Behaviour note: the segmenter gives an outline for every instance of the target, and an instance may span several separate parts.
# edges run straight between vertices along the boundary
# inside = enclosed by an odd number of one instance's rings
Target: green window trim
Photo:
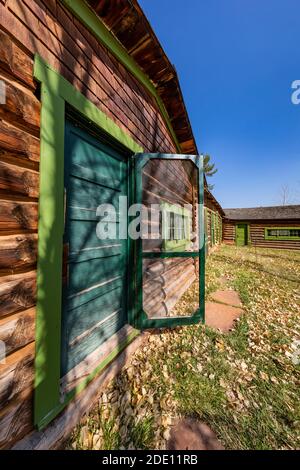
[[[40,56],[36,55],[34,63],[34,78],[41,83],[41,114],[40,141],[41,145],[38,243],[36,335],[35,379],[34,424],[40,429],[46,426],[67,404],[74,396],[81,392],[86,385],[115,357],[131,342],[138,333],[137,329],[120,345],[80,384],[62,399],[60,394],[61,340],[62,288],[62,265],[64,221],[64,174],[65,104],[71,105],[79,114],[84,116],[135,154],[144,151],[141,147],[98,108],[87,99],[57,72],[44,62]]]
[[[177,151],[181,153],[181,148],[174,130],[169,116],[164,104],[155,87],[149,78],[141,69],[134,59],[130,56],[126,50],[113,34],[108,30],[104,23],[100,19],[83,0],[60,0],[92,33],[125,67],[147,90],[154,98],[161,113],[171,136],[176,146]]]
[[[163,249],[165,251],[184,251],[190,248],[191,243],[190,238],[190,232],[191,212],[187,208],[183,207],[173,204],[165,203],[161,203],[162,219],[162,227]],[[184,222],[183,228],[184,232],[187,236],[186,238],[170,239],[169,234],[170,218],[172,214],[177,215],[183,218]],[[175,233],[179,231],[179,226],[176,227],[176,217],[174,217],[174,231]]]
[[[206,243],[208,244],[210,238],[210,245],[211,247],[217,244],[218,244],[222,243],[223,235],[223,225],[222,218],[218,211],[214,211],[211,209],[207,207],[205,207],[205,223],[206,239]],[[208,235],[208,222],[210,219],[210,232]]]
[[[300,236],[282,235],[277,236],[271,235],[268,234],[268,231],[281,230],[290,230],[288,231],[295,230],[299,230],[300,232],[300,226],[296,226],[298,227],[265,227],[265,240],[287,240],[285,241],[294,240],[300,240]]]
[[[206,255],[208,255],[209,247],[208,227],[208,208],[206,207],[204,207],[204,229],[205,245],[205,249]]]

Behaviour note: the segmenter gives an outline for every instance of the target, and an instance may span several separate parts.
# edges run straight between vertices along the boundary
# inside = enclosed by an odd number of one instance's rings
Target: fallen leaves
[[[207,278],[208,294],[219,287],[219,277],[225,287],[237,289],[244,303],[245,315],[237,324],[235,330],[229,335],[223,335],[199,325],[168,330],[152,335],[139,351],[132,357],[130,365],[112,382],[99,399],[98,404],[82,425],[75,429],[70,444],[70,448],[119,449],[140,448],[165,449],[171,427],[178,416],[192,414],[204,419],[214,430],[227,448],[242,449],[269,448],[287,449],[300,447],[300,411],[299,398],[300,376],[299,366],[294,361],[300,337],[300,291],[294,280],[300,278],[300,253],[247,249],[238,250],[234,247],[223,247],[209,258],[207,266]]]

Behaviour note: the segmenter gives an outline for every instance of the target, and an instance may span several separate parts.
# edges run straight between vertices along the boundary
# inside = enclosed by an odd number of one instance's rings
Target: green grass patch
[[[103,436],[103,449],[119,448],[164,449],[172,420],[178,417],[196,417],[210,426],[227,449],[300,449],[300,402],[299,397],[300,365],[295,363],[295,341],[300,340],[300,252],[223,246],[208,258],[206,269],[207,277],[207,296],[225,283],[239,293],[243,303],[244,313],[231,333],[224,334],[202,325],[171,329],[151,336],[150,341],[135,354],[130,368],[120,374],[107,393],[107,406],[88,417],[92,434],[100,429]],[[82,448],[79,431],[73,433],[73,448]]]

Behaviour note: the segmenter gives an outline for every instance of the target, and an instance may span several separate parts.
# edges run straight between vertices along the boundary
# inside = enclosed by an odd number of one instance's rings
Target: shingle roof
[[[226,218],[233,220],[273,220],[300,219],[300,205],[287,205],[285,206],[277,206],[265,207],[247,208],[225,209],[224,210]]]

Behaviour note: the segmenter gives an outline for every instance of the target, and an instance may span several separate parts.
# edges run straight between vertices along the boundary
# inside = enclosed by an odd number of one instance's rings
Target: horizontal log
[[[0,69],[2,69],[11,75],[15,78],[21,81],[25,84],[34,89],[36,85],[33,79],[33,61],[23,50],[19,48],[7,34],[0,30]]]
[[[38,204],[34,202],[22,202],[8,201],[0,200],[0,231],[6,231],[29,230],[36,230],[38,225]]]
[[[39,188],[39,173],[35,171],[22,168],[12,164],[0,162],[0,190],[8,193],[11,195],[19,195],[26,196],[34,198],[38,198]]]
[[[194,268],[193,264],[190,264],[183,267],[175,268],[164,273],[157,275],[152,275],[145,277],[145,283],[143,287],[144,288],[146,288],[149,292],[151,284],[153,285],[153,288],[157,286],[157,282],[161,282],[160,283],[165,289],[174,283],[176,279],[186,272],[186,270],[190,268],[194,269]]]
[[[0,105],[0,118],[13,124],[21,127],[37,136],[39,135],[40,119],[40,103],[34,95],[26,92],[22,89],[4,79],[2,79],[5,85],[5,104]]]
[[[150,175],[155,178],[169,188],[176,192],[176,193],[189,195],[185,198],[192,202],[192,186],[190,177],[186,173],[185,169],[181,163],[174,164],[170,159],[168,162],[162,161],[150,160],[145,168],[144,172]]]
[[[187,266],[193,264],[193,258],[174,258],[174,260],[170,258],[168,261],[173,261],[173,263],[166,263],[164,259],[158,262],[156,261],[152,263],[148,263],[144,265],[143,273],[144,279],[145,284],[150,281],[150,282],[156,279],[156,277],[160,278],[163,276],[168,276],[171,278],[175,276],[180,272],[185,270]]]
[[[37,31],[43,33],[38,36],[43,37],[46,43],[51,43],[53,52],[56,48],[56,39],[59,53],[62,49],[66,49],[82,68],[82,74],[89,76],[89,87],[91,87],[91,81],[97,83],[110,99],[111,97],[116,104],[120,100],[121,105],[120,108],[135,125],[138,128],[143,132],[146,137],[150,134],[150,144],[155,138],[157,142],[165,143],[166,137],[161,134],[156,119],[148,122],[146,110],[149,106],[140,102],[135,106],[136,98],[131,87],[126,86],[126,82],[118,77],[119,73],[119,69],[116,61],[112,62],[105,51],[97,42],[96,54],[86,40],[87,33],[85,26],[83,35],[82,36],[74,23],[72,16],[67,15],[61,5],[57,4],[57,15],[55,19],[49,14],[41,0],[36,0],[34,3],[30,0],[23,0],[33,14],[32,16],[24,7],[22,13],[18,7],[19,2],[17,0],[11,1],[9,7],[22,20],[26,14],[26,24],[36,33]],[[68,65],[67,54],[64,58],[64,63]],[[35,19],[36,17],[40,23],[37,27]],[[75,70],[75,66],[70,66],[70,70]],[[97,92],[96,95],[100,97],[101,92]]]
[[[22,310],[27,309],[34,306],[36,302],[36,271],[30,271],[32,272],[2,277],[0,279],[0,317],[18,312]]]
[[[189,279],[195,279],[195,275],[196,271],[194,265],[190,265],[175,278],[165,286],[164,285],[164,290],[166,297],[167,298],[173,295],[176,296],[180,290],[181,287],[187,283]]]
[[[33,418],[32,414],[33,406],[33,391],[30,389],[21,394],[18,400],[13,402],[8,406],[4,408],[0,411],[0,449],[9,449],[16,443],[28,434],[33,430]]]
[[[159,290],[153,292],[153,295],[150,296],[146,295],[143,296],[143,310],[148,314],[152,316],[152,311],[158,306],[156,305],[161,305],[165,298],[165,297],[164,293],[160,285]]]
[[[0,121],[0,157],[12,157],[17,159],[21,159],[25,160],[29,162],[39,162],[40,154],[40,144],[39,139],[32,136],[26,132],[15,127],[1,120]]]
[[[44,27],[40,19],[33,14],[25,5],[21,5],[19,0],[11,0],[9,4],[9,8],[39,39],[34,40],[36,49],[40,40],[47,45],[49,51],[55,55],[59,60],[65,64],[74,76],[71,81],[75,87],[75,75],[78,79],[80,84],[80,91],[85,94],[84,88],[92,96],[91,101],[99,101],[114,115],[114,119],[120,119],[123,124],[143,143],[147,137],[138,127],[142,127],[140,124],[141,120],[131,115],[129,120],[128,114],[124,112],[126,107],[125,102],[120,99],[113,91],[107,93],[103,88],[103,81],[100,86],[92,76],[91,70],[89,70],[90,62],[86,56],[86,69],[80,64],[77,56],[76,58],[69,52],[67,48],[62,46],[57,37],[50,33],[49,29]],[[147,146],[151,145],[151,138],[149,137]],[[56,34],[59,34],[59,24],[57,28]],[[77,44],[72,43],[75,50]],[[63,30],[62,34],[67,37],[67,35]],[[90,99],[88,95],[85,96]]]
[[[30,343],[7,357],[4,364],[0,365],[0,408],[4,407],[11,401],[17,399],[20,394],[27,389],[33,388],[34,370],[33,366],[35,354],[35,343]]]
[[[270,243],[267,241],[265,242],[252,242],[252,246],[255,247],[267,248],[272,249],[284,249],[299,250],[300,248],[300,241],[293,245],[288,243],[283,242],[279,243]]]
[[[35,308],[32,308],[4,318],[0,322],[0,341],[4,341],[6,350],[6,355],[10,354],[19,349],[34,341],[35,337],[35,317],[36,313]]]
[[[185,279],[184,284],[178,289],[176,293],[173,293],[173,295],[170,295],[164,303],[168,312],[168,315],[172,316],[172,309],[177,306],[177,305],[180,301],[181,297],[186,293],[192,284],[196,279],[196,275],[193,275]],[[198,305],[197,305],[196,309],[200,306]]]
[[[3,8],[3,16],[8,27],[16,32],[16,36],[31,53],[39,53],[51,66],[60,71],[65,78],[69,81],[89,99],[98,106],[104,107],[105,112],[129,132],[144,148],[149,150],[158,134],[157,127],[157,119],[154,123],[151,133],[144,133],[145,126],[140,124],[144,121],[144,113],[138,112],[141,108],[137,110],[137,117],[126,107],[126,96],[119,97],[123,87],[120,85],[108,92],[103,91],[104,83],[103,76],[95,66],[91,67],[91,62],[86,54],[86,47],[77,51],[76,43],[64,28],[61,32],[59,23],[55,23],[55,34],[50,34],[51,22],[48,15],[46,28],[43,23],[45,17],[36,17],[32,11],[37,9],[36,4],[29,9],[21,8],[19,0],[10,0],[7,10]],[[167,151],[166,144],[166,139],[162,139],[158,149]],[[73,41],[73,47],[70,53],[67,47],[69,43]],[[79,56],[84,60],[85,68],[78,60]],[[108,68],[112,82],[112,73],[109,66]],[[97,52],[92,52],[93,56],[97,56]],[[110,81],[105,84],[110,86]]]
[[[8,271],[12,271],[22,268],[22,269],[34,266],[37,260],[37,234],[31,234],[29,235],[25,234],[17,235],[13,235],[1,237],[0,242],[0,272],[2,271],[6,272]]]
[[[142,346],[145,340],[149,337],[149,333],[144,332],[137,337],[119,356],[108,365],[102,373],[98,376],[80,393],[75,397],[61,414],[49,425],[44,429],[40,431],[35,431],[29,435],[28,431],[23,435],[28,434],[23,440],[15,444],[12,450],[42,450],[57,449],[61,448],[65,442],[67,437],[78,423],[82,417],[88,413],[97,401],[102,392],[106,389],[108,385],[117,375],[124,368],[130,365],[130,359],[135,351]],[[78,381],[82,381],[81,376]],[[76,385],[72,383],[71,386]],[[8,419],[6,422],[9,423]]]

